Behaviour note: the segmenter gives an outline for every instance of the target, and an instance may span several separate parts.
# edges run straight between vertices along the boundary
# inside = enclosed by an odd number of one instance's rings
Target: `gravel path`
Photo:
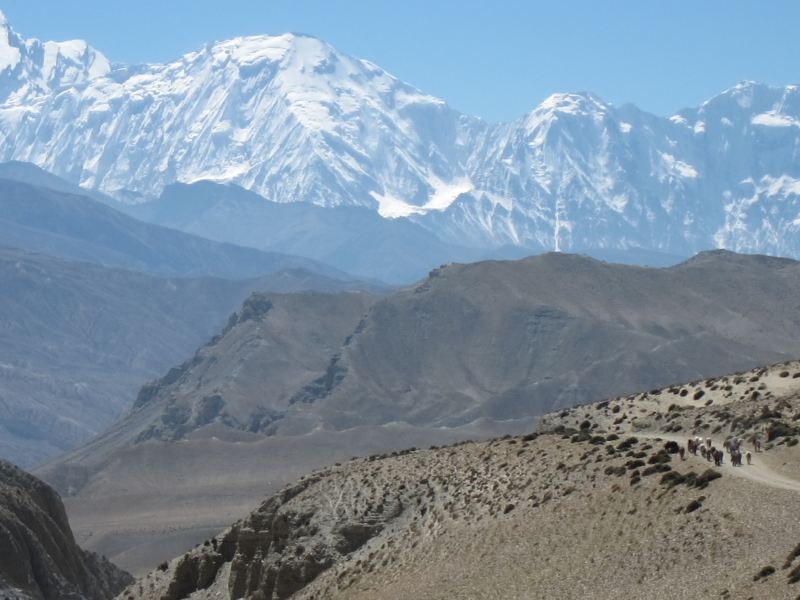
[[[743,456],[743,467],[734,467],[730,461],[730,455],[726,452],[722,467],[714,467],[726,474],[751,480],[760,484],[800,493],[800,481],[785,476],[776,472],[769,467],[769,458],[764,452],[758,453],[752,452],[752,465],[747,465]],[[687,436],[676,435],[661,433],[647,433],[637,432],[636,436],[652,439],[659,439],[667,441],[675,441],[684,448],[687,441]],[[713,466],[713,462],[706,461],[699,454],[696,456],[686,453],[686,463],[696,462]],[[723,440],[719,440],[712,437],[712,446],[719,448],[723,448]]]

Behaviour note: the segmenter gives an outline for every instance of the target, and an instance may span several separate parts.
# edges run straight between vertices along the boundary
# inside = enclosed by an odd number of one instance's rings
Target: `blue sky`
[[[0,6],[15,29],[25,36],[46,39],[85,38],[115,62],[168,61],[205,43],[244,34],[302,32],[320,37],[346,53],[371,60],[424,91],[443,98],[457,109],[494,121],[515,118],[527,112],[552,92],[590,90],[618,105],[628,100],[656,114],[669,115],[682,107],[694,105],[746,78],[780,85],[800,82],[800,5],[799,1],[697,0],[654,1],[630,0],[537,2],[533,1],[422,0],[225,0],[0,0]]]

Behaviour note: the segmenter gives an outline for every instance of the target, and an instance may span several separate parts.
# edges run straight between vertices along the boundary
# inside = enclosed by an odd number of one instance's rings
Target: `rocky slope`
[[[793,85],[775,87],[749,82],[738,84],[697,107],[684,110],[668,118],[648,114],[630,105],[616,107],[589,93],[556,93],[515,122],[494,124],[461,114],[366,61],[344,55],[319,39],[300,35],[254,36],[213,43],[169,63],[137,66],[111,65],[84,42],[57,44],[22,39],[3,19],[0,25],[0,159],[29,161],[83,186],[134,201],[157,197],[166,184],[204,180],[236,183],[273,201],[365,206],[387,217],[405,217],[417,221],[447,242],[482,247],[509,244],[540,250],[560,250],[645,248],[682,256],[713,247],[800,257],[798,230],[800,170],[796,156],[800,118],[800,91]]]
[[[358,459],[307,475],[268,498],[247,517],[188,552],[159,566],[119,595],[123,599],[282,598],[572,598],[796,598],[800,590],[800,527],[794,515],[800,506],[800,473],[797,469],[800,407],[800,363],[792,362],[597,403],[550,415],[533,434],[424,450],[415,449]],[[730,436],[742,437],[753,464],[716,466],[700,456],[672,454],[667,447],[677,431],[682,445],[689,436],[711,437],[718,448]],[[753,453],[752,439],[762,439],[763,451]]]
[[[104,600],[119,592],[132,581],[132,577],[98,555],[84,551],[75,543],[62,503],[57,493],[44,483],[7,462],[0,460],[0,595],[7,599],[34,600]]]
[[[649,269],[608,264],[575,255],[551,254],[514,261],[451,265],[434,271],[426,281],[390,296],[373,306],[366,320],[330,362],[329,371],[335,375],[329,382],[312,382],[297,393],[294,404],[274,429],[325,426],[339,428],[399,420],[417,425],[456,426],[482,418],[503,420],[523,418],[612,395],[752,366],[797,355],[800,327],[797,310],[800,262],[721,252],[707,253],[669,269]]]
[[[231,513],[299,473],[298,467],[315,468],[357,454],[523,430],[544,413],[609,396],[727,372],[800,354],[797,305],[800,264],[791,260],[718,253],[705,254],[671,269],[648,269],[605,264],[581,256],[553,254],[518,261],[445,266],[418,285],[377,300],[348,296],[254,296],[221,336],[180,367],[142,390],[134,410],[103,436],[45,466],[37,473],[66,494],[75,525],[91,548],[101,549],[128,568],[138,569],[156,550],[125,563],[129,545],[175,535],[173,520],[156,527],[147,515],[170,510],[162,499],[172,494],[191,504],[198,520],[180,516],[182,544],[211,530],[224,509]],[[133,504],[142,507],[145,524],[124,510]]]
[[[349,284],[300,269],[281,271],[260,278],[237,281],[212,278],[161,278],[142,273],[59,259],[0,246],[0,436],[0,456],[28,467],[61,453],[105,430],[112,422],[129,409],[142,384],[184,358],[221,328],[231,311],[253,290],[295,291],[304,289],[345,290]]]
[[[424,427],[455,427],[486,419],[501,421],[527,418],[611,395],[747,367],[800,353],[800,325],[795,298],[800,294],[800,262],[714,252],[668,269],[650,269],[609,264],[574,255],[552,254],[515,261],[452,265],[439,268],[420,284],[379,299],[362,294],[285,296],[260,294],[249,299],[223,332],[189,361],[142,390],[130,416],[114,429],[128,443],[151,439],[178,440],[210,427],[220,436],[226,430],[272,435],[301,435],[319,428],[338,430],[398,422]]]

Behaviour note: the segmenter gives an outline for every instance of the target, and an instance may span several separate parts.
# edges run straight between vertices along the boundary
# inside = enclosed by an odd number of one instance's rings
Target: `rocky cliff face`
[[[131,577],[100,556],[82,550],[75,542],[60,498],[54,490],[39,480],[7,462],[0,460],[0,594],[5,598],[29,598],[35,600],[79,600],[104,600],[114,595],[132,581]]]

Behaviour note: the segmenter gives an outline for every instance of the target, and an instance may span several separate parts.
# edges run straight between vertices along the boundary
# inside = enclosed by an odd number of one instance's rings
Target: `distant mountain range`
[[[454,111],[442,100],[426,95],[369,62],[344,55],[318,39],[302,35],[256,36],[211,43],[170,63],[138,66],[114,65],[83,41],[55,43],[22,38],[0,17],[0,160],[30,161],[71,182],[131,203],[153,200],[170,184],[208,181],[236,184],[277,203],[303,202],[326,207],[361,206],[386,217],[402,217],[430,231],[440,243],[486,249],[512,245],[534,250],[645,249],[682,257],[710,247],[800,257],[800,92],[797,86],[774,87],[746,81],[695,107],[667,118],[653,116],[631,105],[616,107],[589,93],[557,93],[515,122],[494,124]],[[230,239],[242,221],[220,219],[216,239]],[[247,239],[261,247],[258,230],[265,222],[254,220]],[[264,225],[262,240],[272,232]]]
[[[788,358],[800,353],[800,319],[796,313],[800,287],[800,262],[714,250],[670,269],[651,269],[603,263],[589,258],[555,253],[520,260],[451,265],[434,271],[424,282],[380,298],[363,294],[315,295],[258,294],[248,299],[225,329],[189,361],[141,391],[127,422],[136,428],[132,441],[180,439],[205,426],[223,438],[225,429],[269,435],[300,435],[322,428],[336,430],[401,421],[420,427],[458,427],[482,419],[501,421],[523,419],[602,398]]]
[[[316,261],[274,252],[266,252],[227,243],[221,243],[140,221],[86,196],[3,178],[3,171],[14,165],[0,165],[0,238],[2,244],[59,257],[81,260],[103,265],[143,271],[159,275],[182,276],[215,276],[233,279],[251,278],[284,269],[301,269],[334,278],[347,279],[347,274]],[[46,177],[45,185],[52,185],[52,180]],[[8,176],[20,177],[17,172]]]
[[[100,433],[131,406],[140,385],[186,357],[216,332],[245,296],[256,290],[293,291],[312,289],[335,291],[356,287],[355,283],[343,282],[300,269],[276,271],[254,279],[232,280],[211,277],[165,278],[143,273],[66,260],[0,246],[0,405],[0,456],[27,468],[59,454]]]
[[[29,164],[0,164],[0,442],[0,456],[28,467],[52,457],[100,433],[129,408],[139,387],[194,351],[223,325],[229,314],[253,291],[349,290],[360,289],[381,292],[386,288],[378,284],[358,281],[340,271],[313,260],[222,243],[139,221],[106,205],[114,202],[95,193],[95,200],[81,194],[82,190]]]

